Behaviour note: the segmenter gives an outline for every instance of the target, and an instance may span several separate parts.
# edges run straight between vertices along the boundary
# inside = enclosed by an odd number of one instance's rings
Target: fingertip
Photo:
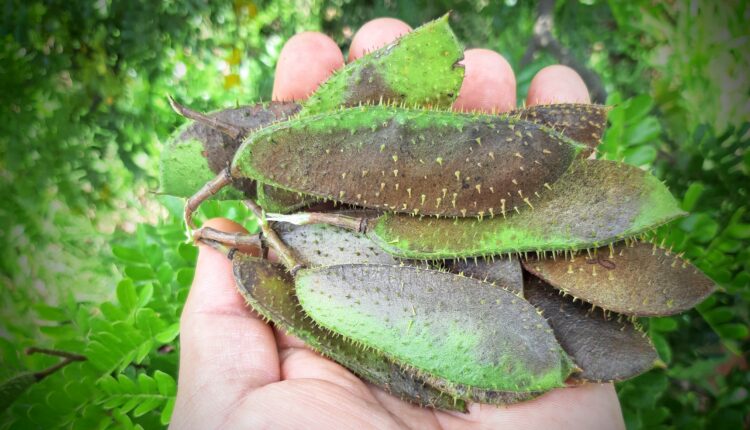
[[[199,249],[194,278],[185,307],[186,313],[220,311],[230,309],[239,313],[245,311],[244,301],[236,290],[234,278],[232,272],[232,264],[227,256],[207,245],[198,242]],[[239,224],[224,218],[214,218],[205,222],[203,226],[229,233],[247,233],[246,229]]]
[[[409,33],[412,29],[409,25],[400,20],[392,18],[377,18],[366,23],[359,29],[353,38],[351,43],[348,57],[349,61],[355,60],[366,54],[382,47],[390,43],[405,34]]]
[[[552,65],[544,68],[537,73],[532,80],[526,101],[526,105],[530,106],[542,104],[563,103],[590,103],[590,96],[586,84],[577,72],[571,68],[563,65]]]
[[[304,32],[294,36],[286,42],[280,54],[276,68],[273,93],[273,99],[277,101],[287,101],[305,99],[337,69],[343,66],[344,62],[343,54],[336,43],[330,37],[318,32]]]
[[[485,49],[471,49],[465,51],[463,63],[465,68],[465,77],[458,96],[453,105],[453,110],[466,111],[497,112],[505,112],[514,109],[516,105],[516,82],[514,73],[511,66],[503,56],[491,50]]]

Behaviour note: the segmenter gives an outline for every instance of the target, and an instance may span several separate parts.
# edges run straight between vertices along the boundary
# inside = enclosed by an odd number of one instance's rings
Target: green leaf
[[[160,416],[160,420],[161,424],[165,425],[169,424],[175,404],[175,398],[170,398],[167,402]]]
[[[190,268],[183,268],[178,270],[177,275],[177,280],[178,284],[184,287],[188,287],[191,285],[194,275],[194,269]]]
[[[191,244],[184,243],[180,243],[177,248],[180,256],[188,263],[192,263],[194,264],[197,259],[198,252],[198,248]]]
[[[143,255],[138,250],[118,245],[112,245],[112,251],[115,256],[119,259],[125,262],[138,263],[142,263],[146,261]]]
[[[159,393],[165,396],[174,396],[176,393],[176,383],[174,379],[170,375],[159,370],[154,372],[154,378],[156,381]]]
[[[123,308],[128,311],[135,309],[138,304],[138,296],[134,286],[132,280],[128,279],[123,279],[117,286],[117,297],[119,302]]]
[[[151,280],[155,279],[155,275],[153,271],[150,267],[137,265],[131,265],[125,267],[124,271],[126,275],[136,281]]]
[[[649,96],[645,94],[641,94],[629,100],[628,101],[625,106],[625,112],[628,118],[635,119],[639,119],[644,117],[648,115],[653,108],[654,104],[654,100]]]
[[[732,308],[726,307],[716,307],[704,313],[703,314],[704,319],[711,324],[719,324],[727,322],[734,318],[735,314]]]
[[[693,182],[685,193],[682,204],[682,209],[688,212],[692,211],[695,207],[702,194],[706,187],[700,182]]]
[[[49,306],[45,304],[37,304],[33,305],[34,312],[36,312],[40,319],[48,321],[54,321],[59,322],[64,321],[70,319],[68,315],[60,308],[56,307]]]
[[[690,233],[690,236],[700,243],[706,243],[715,237],[718,231],[719,227],[718,223],[705,213],[700,213],[696,214],[692,214],[680,222],[680,227],[684,230]]]
[[[717,333],[723,338],[741,340],[747,338],[749,333],[748,326],[738,323],[734,323],[730,324],[724,324],[715,326]]]
[[[158,398],[149,398],[151,399],[146,399],[141,402],[135,409],[132,414],[135,417],[139,417],[157,408],[162,404],[162,399]]]
[[[658,353],[660,358],[667,364],[671,363],[672,359],[672,351],[667,341],[664,336],[656,332],[651,332],[650,336],[654,346]]]
[[[153,284],[150,283],[143,285],[138,295],[138,300],[137,307],[143,307],[147,305],[151,300],[153,296],[154,290]]]
[[[174,323],[166,329],[160,332],[154,336],[154,339],[162,343],[168,343],[174,340],[178,335],[180,331],[180,327],[179,323]]]
[[[641,166],[651,165],[656,158],[657,152],[655,148],[651,146],[637,146],[632,148],[628,148],[624,153],[625,162],[632,165]]]
[[[675,318],[671,317],[663,317],[659,318],[649,318],[649,329],[654,331],[665,332],[671,332],[677,330],[678,324]]]

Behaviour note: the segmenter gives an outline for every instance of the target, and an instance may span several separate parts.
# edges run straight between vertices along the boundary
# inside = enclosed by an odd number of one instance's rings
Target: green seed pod
[[[553,260],[546,259],[524,261],[525,268],[555,287],[566,293],[602,308],[627,315],[646,316],[659,316],[675,314],[692,308],[713,292],[715,284],[694,266],[669,251],[651,243],[622,243],[597,249],[591,252]]]
[[[313,115],[333,110],[343,106],[354,106],[381,101],[410,106],[450,106],[457,95],[463,80],[464,68],[457,63],[463,58],[463,50],[448,24],[448,14],[441,18],[422,26],[391,43],[360,58],[338,71],[319,87],[316,91],[303,105],[302,115]]]
[[[532,251],[560,251],[602,246],[649,230],[685,214],[664,185],[655,177],[633,166],[605,160],[580,160],[559,180],[542,193],[533,210],[527,210],[504,218],[497,215],[493,218],[457,220],[413,217],[388,214],[370,222],[367,235],[386,251],[400,258],[435,259],[505,254]]]
[[[404,109],[385,106],[364,106],[321,115],[286,121],[259,131],[244,142],[232,164],[232,176],[252,178],[264,183],[347,204],[405,213],[456,217],[501,215],[518,208],[531,207],[536,195],[563,174],[583,147],[546,127],[507,116],[476,115],[437,111]]]
[[[575,367],[556,342],[550,328],[534,307],[511,292],[484,282],[450,273],[405,266],[361,265],[339,265],[301,270],[296,277],[296,290],[300,303],[307,314],[322,326],[394,359],[418,371],[437,376],[430,383],[444,383],[437,388],[456,395],[456,386],[486,390],[529,393],[564,386],[564,381]]]
[[[238,253],[233,260],[234,275],[241,293],[256,311],[287,332],[297,336],[313,349],[338,362],[369,382],[381,387],[399,398],[425,406],[429,406],[442,409],[464,411],[465,403],[432,387],[395,362],[374,350],[362,348],[357,344],[320,327],[301,312],[294,291],[293,281],[283,269],[266,261]]]
[[[582,370],[580,374],[573,375],[575,379],[586,381],[619,381],[633,377],[650,369],[660,363],[655,350],[646,334],[637,329],[626,317],[599,309],[592,309],[590,304],[580,301],[576,304],[571,296],[565,297],[557,290],[535,277],[529,277],[524,286],[525,297],[532,304],[543,311],[543,315],[551,326],[557,339],[564,349]]]
[[[1,413],[10,407],[25,391],[39,380],[35,374],[31,372],[25,372],[16,375],[0,383],[0,413]]]
[[[183,197],[189,197],[205,183],[214,178],[217,173],[228,166],[246,134],[265,125],[287,118],[299,110],[299,105],[293,103],[274,102],[266,104],[259,104],[217,111],[207,116],[232,125],[246,132],[235,139],[202,122],[191,122],[179,128],[164,146],[160,162],[160,193]],[[246,179],[239,179],[233,183],[242,192],[229,188],[219,193],[217,199],[238,199],[255,196],[255,183]]]

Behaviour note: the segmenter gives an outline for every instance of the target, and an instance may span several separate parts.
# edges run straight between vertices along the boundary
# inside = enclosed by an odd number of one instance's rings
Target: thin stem
[[[170,96],[168,98],[170,105],[175,112],[184,117],[206,125],[226,135],[235,140],[239,139],[246,132],[243,129],[232,124],[191,109],[179,103]]]
[[[251,210],[258,220],[263,236],[263,240],[267,243],[269,247],[275,251],[288,271],[294,276],[297,271],[305,267],[295,255],[292,249],[287,246],[279,237],[275,231],[270,226],[264,215],[262,208],[251,200],[244,200],[243,203]]]
[[[189,229],[195,228],[192,217],[194,213],[200,205],[203,202],[231,183],[232,180],[229,168],[229,166],[220,172],[216,177],[207,183],[197,192],[187,200],[184,212],[184,220]]]
[[[231,260],[231,257],[237,249],[238,248],[231,248],[226,246],[222,243],[214,240],[206,239],[196,239],[195,242],[204,244],[219,252]]]
[[[196,241],[201,241],[225,254],[229,251],[226,244],[234,248],[239,247],[252,247],[260,250],[261,246],[261,239],[256,235],[251,235],[244,233],[230,233],[224,232],[208,227],[203,227],[193,232],[193,239]],[[226,252],[217,247],[221,246],[228,251]]]
[[[59,363],[43,370],[33,374],[37,381],[39,381],[52,374],[56,372],[66,366],[74,362],[79,361],[84,361],[86,360],[85,356],[80,359],[72,358],[66,358]]]
[[[296,225],[319,224],[326,224],[361,233],[367,233],[367,222],[368,218],[363,216],[359,217],[355,217],[341,214],[316,212],[309,212],[305,213],[298,213],[289,215],[277,214],[272,214],[268,216],[268,221],[284,222]]]
[[[77,354],[59,350],[43,348],[33,347],[28,347],[25,352],[28,355],[39,353],[66,358],[76,361],[80,361],[87,360],[85,356]]]

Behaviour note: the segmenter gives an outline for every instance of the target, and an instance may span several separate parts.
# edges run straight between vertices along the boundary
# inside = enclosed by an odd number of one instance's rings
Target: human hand
[[[230,261],[218,252],[201,245],[194,282],[181,317],[181,344],[178,392],[171,427],[176,429],[307,428],[514,428],[534,429],[561,428],[591,429],[624,428],[619,402],[611,384],[587,384],[578,387],[553,390],[533,400],[505,407],[471,404],[467,414],[437,411],[406,403],[362,381],[343,367],[311,351],[299,340],[265,324],[257,314],[248,308],[236,289]],[[302,33],[289,40],[283,48],[276,70],[274,100],[298,100],[306,97],[336,69],[343,65],[343,56],[337,45],[328,37],[319,33]],[[454,109],[505,112],[516,107],[516,87],[514,74],[508,63],[497,53],[482,48],[465,51],[465,79]],[[589,96],[585,84],[573,70],[560,66],[550,66],[540,71],[532,80],[526,104],[573,102],[589,103]],[[349,55],[351,61],[411,30],[404,22],[393,19],[376,19],[363,26],[354,37]],[[228,232],[244,231],[241,226],[227,220],[211,220],[206,225]]]

